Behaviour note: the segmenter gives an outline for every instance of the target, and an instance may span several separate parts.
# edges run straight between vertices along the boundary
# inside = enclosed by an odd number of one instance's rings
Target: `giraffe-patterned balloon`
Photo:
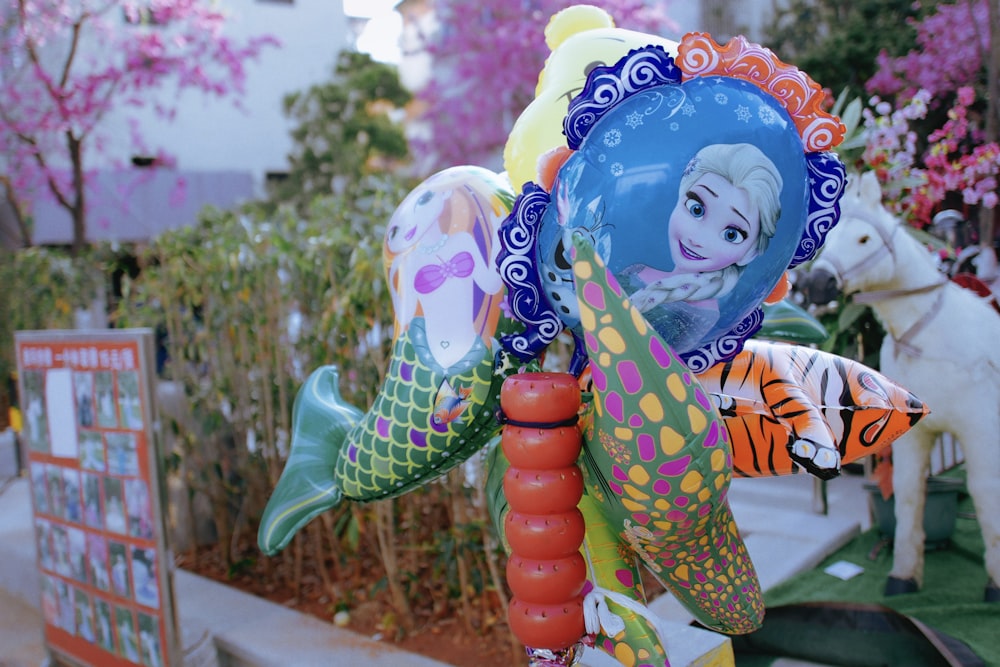
[[[697,378],[645,320],[583,235],[574,237],[575,260],[573,267],[586,346],[591,363],[594,399],[584,433],[588,453],[583,457],[587,491],[620,540],[622,548],[633,552],[697,619],[706,626],[727,633],[746,633],[759,627],[763,616],[763,600],[755,571],[726,499],[733,468],[727,430]]]

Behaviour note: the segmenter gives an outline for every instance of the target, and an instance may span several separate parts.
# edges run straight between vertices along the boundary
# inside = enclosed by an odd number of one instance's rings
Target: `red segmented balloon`
[[[505,535],[511,551],[507,567],[507,576],[513,595],[508,611],[509,625],[519,641],[529,647],[556,650],[572,647],[585,633],[582,592],[586,579],[586,566],[580,552],[585,530],[584,518],[577,507],[583,491],[582,475],[576,463],[581,447],[581,435],[578,427],[572,423],[580,407],[580,391],[576,378],[570,374],[526,373],[509,377],[501,389],[501,408],[509,422],[504,429],[501,446],[511,466],[504,477],[504,491],[510,509],[504,521]]]

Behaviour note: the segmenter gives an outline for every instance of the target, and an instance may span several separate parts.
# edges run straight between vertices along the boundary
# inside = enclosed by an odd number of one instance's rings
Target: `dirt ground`
[[[501,609],[495,595],[479,600],[479,608],[473,611],[474,620],[466,623],[455,610],[446,615],[433,603],[413,610],[413,629],[409,632],[404,631],[384,589],[370,596],[362,592],[377,589],[377,568],[361,568],[345,583],[356,591],[351,596],[355,603],[347,610],[349,620],[344,627],[357,633],[457,667],[507,667],[526,663],[523,648],[512,635],[506,622],[505,610]],[[290,585],[276,583],[284,578],[268,571],[264,560],[245,563],[238,572],[232,572],[214,549],[200,549],[197,553],[178,556],[178,567],[332,623],[334,614],[339,610],[320,578],[312,574],[303,574],[301,591],[297,595]]]

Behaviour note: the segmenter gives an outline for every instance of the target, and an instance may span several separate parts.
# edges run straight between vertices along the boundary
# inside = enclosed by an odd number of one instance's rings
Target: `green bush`
[[[76,310],[90,308],[95,300],[104,297],[106,268],[114,254],[110,246],[97,246],[75,257],[65,250],[40,247],[33,247],[11,251],[0,250],[0,379],[0,408],[14,402],[16,363],[14,333],[23,330],[64,329],[74,327]],[[0,428],[6,427],[7,412],[4,408],[0,413]]]
[[[216,528],[232,563],[238,560],[236,546],[246,529],[254,529],[262,507],[280,474],[289,442],[291,407],[295,393],[310,371],[322,364],[337,363],[344,381],[343,396],[360,407],[367,407],[381,383],[392,332],[392,311],[382,269],[381,246],[385,223],[404,194],[402,184],[383,177],[371,177],[363,183],[362,196],[318,198],[305,219],[287,207],[265,216],[262,208],[250,206],[241,211],[204,210],[196,226],[180,228],[158,236],[139,256],[141,271],[135,280],[125,280],[115,323],[122,327],[156,327],[163,335],[167,356],[163,377],[181,384],[191,409],[191,421],[171,424],[183,446],[171,452],[190,487],[211,497]]]

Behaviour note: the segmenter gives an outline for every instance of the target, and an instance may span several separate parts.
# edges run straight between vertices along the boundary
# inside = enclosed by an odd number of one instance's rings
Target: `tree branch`
[[[0,184],[3,185],[6,199],[9,203],[21,237],[21,247],[28,247],[32,245],[30,232],[19,201],[15,195],[13,186],[8,176],[0,174]]]

